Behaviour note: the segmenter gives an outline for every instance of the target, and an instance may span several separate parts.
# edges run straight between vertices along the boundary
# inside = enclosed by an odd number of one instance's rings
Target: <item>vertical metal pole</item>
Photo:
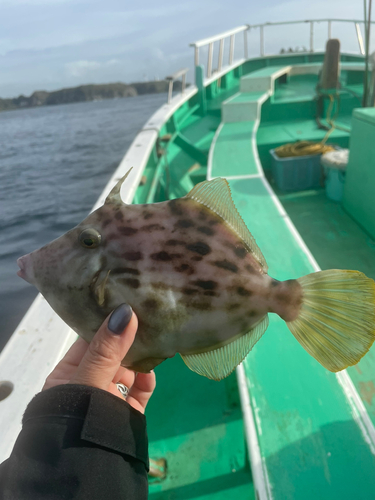
[[[234,54],[234,49],[235,35],[231,35],[230,38],[230,42],[229,59],[229,64],[230,66],[233,62]]]
[[[314,25],[313,21],[310,21],[310,52],[314,52]]]
[[[264,55],[264,28],[262,25],[260,28],[260,56],[263,57]]]
[[[182,76],[182,88],[181,93],[183,94],[185,90],[186,84],[186,74],[185,72]]]
[[[331,38],[331,20],[329,20],[328,23],[328,40],[332,39]]]
[[[248,43],[247,32],[247,28],[244,32],[244,57],[246,61],[248,58]]]
[[[360,27],[358,23],[355,23],[356,32],[357,34],[357,38],[361,55],[364,55],[365,53],[363,41],[362,35]]]
[[[218,62],[218,70],[219,72],[222,68],[223,61],[224,47],[224,38],[220,39],[219,49]]]
[[[212,73],[212,67],[213,49],[213,42],[209,43],[208,57],[207,70],[207,78],[210,78]]]
[[[168,99],[168,104],[170,104],[172,98],[173,86],[173,80],[170,80],[169,82]]]
[[[198,66],[199,64],[199,47],[195,46],[195,66]]]

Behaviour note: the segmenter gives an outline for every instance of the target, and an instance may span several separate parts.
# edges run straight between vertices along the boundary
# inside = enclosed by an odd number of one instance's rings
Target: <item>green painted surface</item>
[[[167,477],[163,482],[150,484],[150,500],[163,499],[208,499],[223,500],[228,498],[253,499],[254,496],[244,439],[242,417],[235,375],[233,374],[222,382],[211,381],[192,372],[185,366],[180,357],[177,356],[156,368],[157,387],[147,409],[150,456],[154,458],[164,457],[167,461],[168,471]]]
[[[353,420],[349,406],[334,374],[327,371],[305,352],[291,334],[283,321],[274,315],[270,315],[270,325],[263,337],[248,356],[244,364],[250,386],[253,408],[257,417],[261,452],[265,460],[275,499],[357,498],[368,499],[375,487],[375,458],[365,442],[357,425]],[[313,270],[270,198],[260,179],[230,181],[233,198],[237,207],[268,261],[270,275],[281,280],[299,277]]]
[[[212,176],[233,175],[248,175],[257,173],[256,165],[253,154],[251,138],[255,122],[247,121],[249,122],[228,123],[224,124],[219,132],[213,152],[212,163]]]
[[[374,147],[375,125],[375,108],[368,109],[356,110],[353,117],[353,128],[351,137],[351,141],[349,162],[347,168],[344,195],[344,205],[346,209],[368,232],[374,239],[375,235],[375,208],[374,197],[375,175],[375,151]]]
[[[322,269],[328,269],[333,268],[358,270],[375,280],[375,241],[350,217],[341,204],[327,199],[324,190],[318,190],[279,196],[280,200],[306,243]],[[354,367],[349,368],[348,371],[360,395],[371,418],[375,423],[375,373],[374,369],[375,363],[375,346],[373,346],[368,354]]]

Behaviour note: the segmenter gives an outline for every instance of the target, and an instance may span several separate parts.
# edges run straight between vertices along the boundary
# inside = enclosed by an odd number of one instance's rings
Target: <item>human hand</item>
[[[80,384],[95,387],[109,392],[122,399],[124,398],[115,384],[119,383],[125,385],[129,390],[126,400],[132,407],[143,413],[156,385],[154,372],[146,373],[136,373],[121,366],[121,361],[129,350],[134,340],[138,325],[138,321],[130,306],[126,304],[122,304],[111,313],[102,324],[90,344],[81,338],[77,340],[47,378],[42,391],[61,384]]]

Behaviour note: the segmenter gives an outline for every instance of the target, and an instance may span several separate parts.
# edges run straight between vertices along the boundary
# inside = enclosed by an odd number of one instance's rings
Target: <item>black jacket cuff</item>
[[[146,420],[144,415],[132,407],[125,401],[104,390],[82,385],[66,384],[57,386],[37,394],[29,404],[24,414],[23,421],[24,427],[29,421],[39,418],[59,417],[80,419],[84,421],[81,433],[81,439],[132,457],[143,462],[149,470],[148,443],[146,428]]]

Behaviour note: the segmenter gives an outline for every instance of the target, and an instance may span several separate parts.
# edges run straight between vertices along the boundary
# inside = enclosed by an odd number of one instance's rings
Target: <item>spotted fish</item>
[[[268,313],[276,313],[282,318],[301,345],[327,369],[337,371],[358,362],[374,342],[375,318],[375,282],[358,271],[326,270],[283,282],[272,279],[267,273],[266,261],[234,205],[227,180],[219,178],[198,184],[183,198],[153,204],[125,205],[119,192],[126,175],[113,189],[103,205],[70,231],[43,247],[19,259],[20,276],[36,286],[59,316],[79,335],[89,342],[106,316],[121,303],[129,302],[139,318],[139,327],[134,343],[122,363],[135,371],[146,372],[178,352],[191,370],[212,379],[219,380],[229,375],[246,356],[268,327]]]

